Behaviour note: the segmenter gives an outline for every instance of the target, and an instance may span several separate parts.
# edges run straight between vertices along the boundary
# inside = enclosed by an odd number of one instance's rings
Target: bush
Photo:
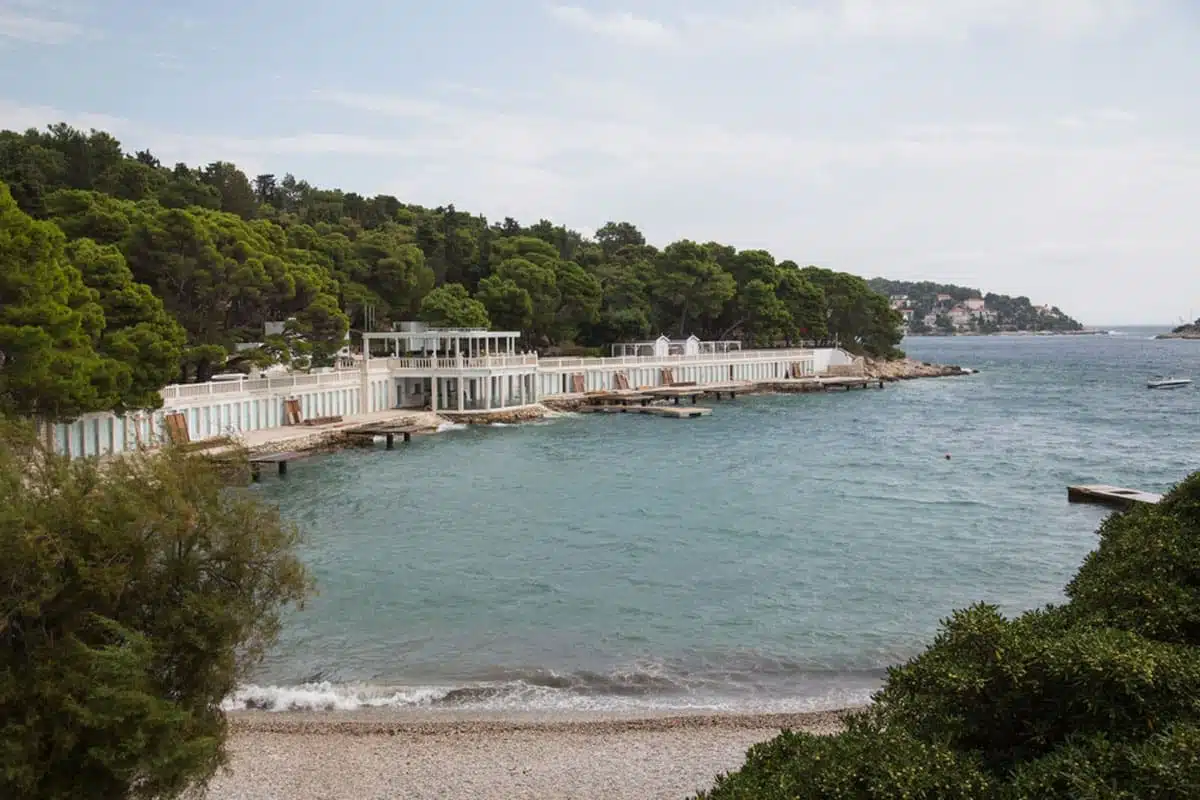
[[[294,552],[298,532],[241,490],[226,490],[217,472],[198,459],[172,450],[157,456],[134,455],[101,465],[93,461],[69,462],[42,449],[28,430],[0,423],[0,725],[0,798],[81,798],[170,797],[209,778],[224,761],[225,720],[219,705],[259,659],[278,631],[280,609],[302,602],[311,586]]]
[[[952,614],[925,653],[890,671],[884,687],[842,735],[821,737],[788,733],[752,749],[740,771],[720,778],[703,800],[822,798],[853,800],[900,797],[931,798],[1121,800],[1200,797],[1200,475],[1196,473],[1174,489],[1160,504],[1109,517],[1100,527],[1100,546],[1088,556],[1067,589],[1068,603],[1007,619],[992,606],[980,605]]]

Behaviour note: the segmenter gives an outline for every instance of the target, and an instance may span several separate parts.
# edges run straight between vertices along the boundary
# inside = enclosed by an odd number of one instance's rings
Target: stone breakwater
[[[922,378],[949,377],[975,374],[975,371],[955,365],[945,365],[928,363],[909,358],[890,361],[869,359],[865,359],[865,374],[870,377],[888,381],[908,380]]]

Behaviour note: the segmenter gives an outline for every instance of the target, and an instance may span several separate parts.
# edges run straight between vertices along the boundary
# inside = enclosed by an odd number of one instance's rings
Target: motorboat
[[[1147,387],[1151,389],[1169,389],[1180,388],[1191,384],[1193,380],[1186,378],[1167,377],[1151,380],[1147,383]]]

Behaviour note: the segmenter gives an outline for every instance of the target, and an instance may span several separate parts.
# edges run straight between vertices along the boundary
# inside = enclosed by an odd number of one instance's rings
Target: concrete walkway
[[[369,424],[408,424],[420,426],[436,427],[450,421],[432,412],[414,409],[394,409],[365,414],[345,416],[340,422],[312,426],[297,425],[243,432],[238,438],[240,444],[255,453],[280,452],[292,450],[301,451],[321,446],[327,443],[341,432]],[[219,453],[223,448],[214,448],[204,452]]]

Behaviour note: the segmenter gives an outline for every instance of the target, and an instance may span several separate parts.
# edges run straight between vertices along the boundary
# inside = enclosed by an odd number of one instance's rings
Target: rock
[[[907,380],[921,378],[958,376],[974,374],[975,370],[968,369],[955,365],[932,364],[907,358],[890,361],[866,358],[865,363],[865,370],[868,377],[889,381]]]
[[[525,406],[518,408],[501,411],[482,412],[477,414],[455,414],[452,419],[453,422],[468,424],[492,424],[496,423],[509,424],[538,420],[546,416],[546,408],[539,406]]]
[[[1191,340],[1200,339],[1200,328],[1195,325],[1187,325],[1176,329],[1170,332],[1157,335],[1155,339],[1187,339]]]

